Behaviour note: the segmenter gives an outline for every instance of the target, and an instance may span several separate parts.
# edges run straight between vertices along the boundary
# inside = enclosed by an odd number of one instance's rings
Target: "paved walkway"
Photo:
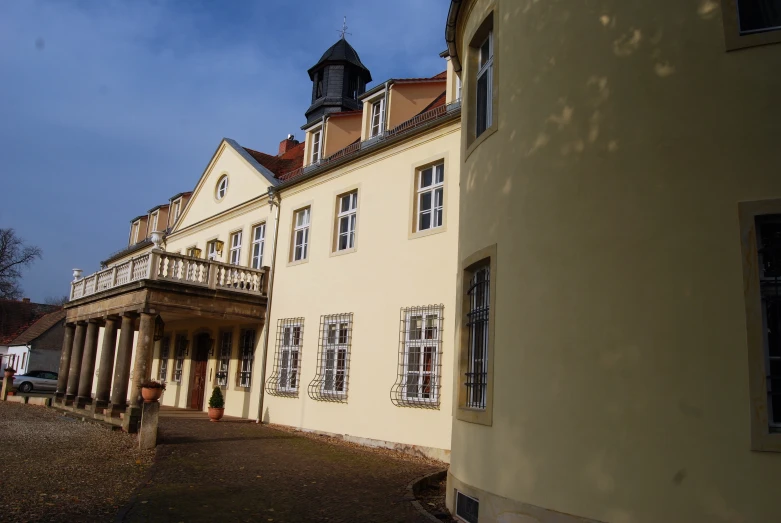
[[[406,490],[410,480],[442,468],[428,462],[400,459],[387,452],[363,449],[257,425],[246,420],[227,418],[218,423],[210,423],[204,413],[183,410],[165,409],[161,413],[161,444],[149,481],[139,489],[131,502],[120,511],[116,520],[129,522],[144,521],[188,522],[196,521],[327,522],[368,522],[422,523],[430,521],[412,508]]]

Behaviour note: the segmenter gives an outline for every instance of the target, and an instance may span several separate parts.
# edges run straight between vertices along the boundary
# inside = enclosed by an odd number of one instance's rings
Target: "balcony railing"
[[[380,144],[385,141],[407,133],[430,122],[435,121],[460,111],[461,107],[461,101],[457,100],[450,104],[440,106],[420,114],[398,125],[392,129],[385,131],[379,135],[362,142],[355,142],[314,164],[281,174],[278,178],[283,182],[294,179],[315,170],[326,167],[329,163],[347,158],[361,151]]]
[[[72,282],[71,287],[70,300],[75,300],[135,282],[143,280],[152,280],[169,281],[212,289],[217,289],[256,295],[266,295],[267,274],[265,269],[253,269],[171,253],[152,251]]]

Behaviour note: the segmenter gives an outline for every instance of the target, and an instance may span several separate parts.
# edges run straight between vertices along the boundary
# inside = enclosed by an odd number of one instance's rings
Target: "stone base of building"
[[[450,450],[388,441],[361,437],[344,434],[333,433],[311,429],[302,428],[285,425],[276,425],[277,427],[342,439],[342,440],[370,447],[391,449],[410,455],[430,458],[450,464]]]
[[[600,521],[559,512],[496,495],[465,483],[461,481],[448,471],[447,480],[446,503],[448,509],[454,516],[456,512],[456,491],[475,499],[479,500],[479,523],[605,523]]]

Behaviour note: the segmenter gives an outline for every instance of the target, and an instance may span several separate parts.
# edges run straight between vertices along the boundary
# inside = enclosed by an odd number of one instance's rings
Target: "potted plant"
[[[224,414],[224,399],[220,387],[214,387],[213,392],[209,400],[208,414],[211,421],[215,422],[220,420]]]
[[[165,383],[160,382],[152,380],[140,384],[142,397],[145,403],[150,403],[158,401],[166,387]]]
[[[11,368],[12,367],[8,367],[4,369],[4,377],[7,378],[11,378],[13,377],[15,373],[15,369]]]

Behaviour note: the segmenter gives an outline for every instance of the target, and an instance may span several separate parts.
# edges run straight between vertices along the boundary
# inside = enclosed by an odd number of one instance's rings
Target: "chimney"
[[[30,298],[23,298],[22,301],[24,303],[30,303]]]
[[[299,144],[299,141],[295,140],[293,134],[289,134],[286,139],[282,140],[279,145],[278,156],[281,156],[291,149],[293,147]]]

